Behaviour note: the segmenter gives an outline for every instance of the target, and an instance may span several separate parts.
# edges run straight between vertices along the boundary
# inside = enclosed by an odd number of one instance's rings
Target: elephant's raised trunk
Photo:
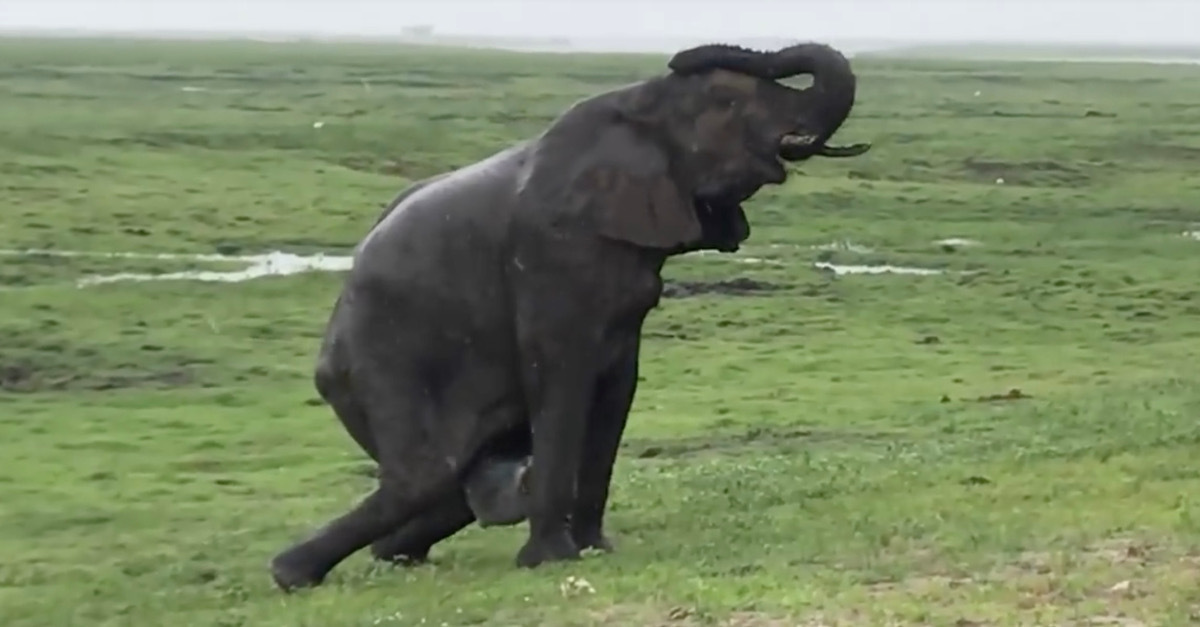
[[[684,74],[700,72],[713,69],[724,69],[770,80],[777,80],[804,74],[813,75],[813,86],[803,91],[814,96],[807,113],[819,121],[820,129],[816,136],[808,138],[808,153],[831,157],[847,157],[860,155],[870,148],[869,143],[842,147],[829,147],[824,142],[835,133],[848,116],[854,104],[856,92],[856,78],[846,57],[837,50],[825,44],[807,43],[794,45],[775,52],[756,51],[738,46],[715,44],[701,46],[679,52],[669,61],[668,66],[673,72]]]

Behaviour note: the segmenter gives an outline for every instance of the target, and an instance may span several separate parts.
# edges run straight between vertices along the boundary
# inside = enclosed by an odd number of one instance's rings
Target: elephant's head
[[[801,44],[773,52],[759,52],[728,45],[705,45],[677,53],[670,61],[668,74],[609,93],[603,101],[618,123],[633,130],[620,140],[603,136],[592,144],[602,151],[606,141],[620,148],[624,164],[606,167],[591,188],[613,199],[601,210],[600,229],[607,236],[675,253],[705,248],[733,251],[749,236],[749,226],[740,204],[765,185],[785,182],[787,174],[784,164],[814,157],[853,157],[869,151],[870,144],[834,146],[827,143],[849,115],[855,100],[856,78],[845,56],[823,44]],[[781,84],[780,79],[811,73],[814,82],[805,89]]]
[[[783,183],[787,173],[781,161],[796,162],[815,156],[852,157],[865,153],[871,146],[864,143],[841,147],[826,144],[852,111],[856,93],[856,78],[847,59],[835,49],[822,44],[801,44],[775,52],[760,52],[734,46],[708,45],[686,50],[675,55],[668,64],[673,72],[651,88],[659,90],[656,98],[665,115],[662,121],[679,153],[679,159],[699,195],[709,198],[743,200],[763,185]],[[777,81],[809,73],[814,79],[809,88],[792,88]]]

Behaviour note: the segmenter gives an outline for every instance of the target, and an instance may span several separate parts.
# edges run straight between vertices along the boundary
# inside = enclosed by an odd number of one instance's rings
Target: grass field
[[[901,45],[873,50],[866,55],[872,57],[902,57],[912,59],[947,58],[985,60],[1033,61],[1038,60],[1064,60],[1115,61],[1144,60],[1152,62],[1188,61],[1200,63],[1200,47],[1192,45],[1111,45],[1095,44],[993,43],[976,42],[963,44],[944,43],[930,44]]]
[[[238,268],[233,262],[34,256],[0,256],[0,626],[649,625],[767,627],[790,625],[1185,625],[1200,618],[1200,242],[1183,234],[1200,228],[1200,67],[873,59],[859,62],[859,104],[839,138],[876,144],[862,159],[810,163],[786,185],[763,192],[749,208],[755,234],[738,255],[691,255],[668,264],[671,281],[755,279],[778,290],[667,298],[648,320],[641,386],[616,476],[609,524],[618,553],[526,572],[512,565],[526,528],[471,529],[435,548],[435,564],[411,570],[378,568],[363,554],[344,563],[323,589],[287,596],[272,588],[264,565],[277,550],[351,504],[371,487],[370,466],[315,396],[310,376],[321,330],[340,283],[338,273],[313,273],[233,284],[169,281],[74,287],[87,274]],[[577,98],[660,71],[665,59],[652,56],[547,56],[371,46],[0,40],[0,248],[179,253],[346,252],[406,181],[473,161],[533,133]],[[835,275],[812,267],[816,261],[940,268],[941,275]],[[586,578],[595,591],[566,595],[559,585],[569,576]]]

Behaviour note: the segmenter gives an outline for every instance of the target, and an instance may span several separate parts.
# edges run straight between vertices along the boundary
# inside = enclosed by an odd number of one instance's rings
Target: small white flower
[[[595,593],[595,589],[589,582],[582,578],[573,576],[569,576],[560,586],[560,592],[565,596],[574,596],[583,593]]]

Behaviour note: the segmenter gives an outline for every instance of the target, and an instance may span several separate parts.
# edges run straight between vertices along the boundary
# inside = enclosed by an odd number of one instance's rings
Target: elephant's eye
[[[734,90],[718,88],[710,92],[711,102],[715,109],[721,111],[725,111],[733,109],[739,106],[742,94]]]

